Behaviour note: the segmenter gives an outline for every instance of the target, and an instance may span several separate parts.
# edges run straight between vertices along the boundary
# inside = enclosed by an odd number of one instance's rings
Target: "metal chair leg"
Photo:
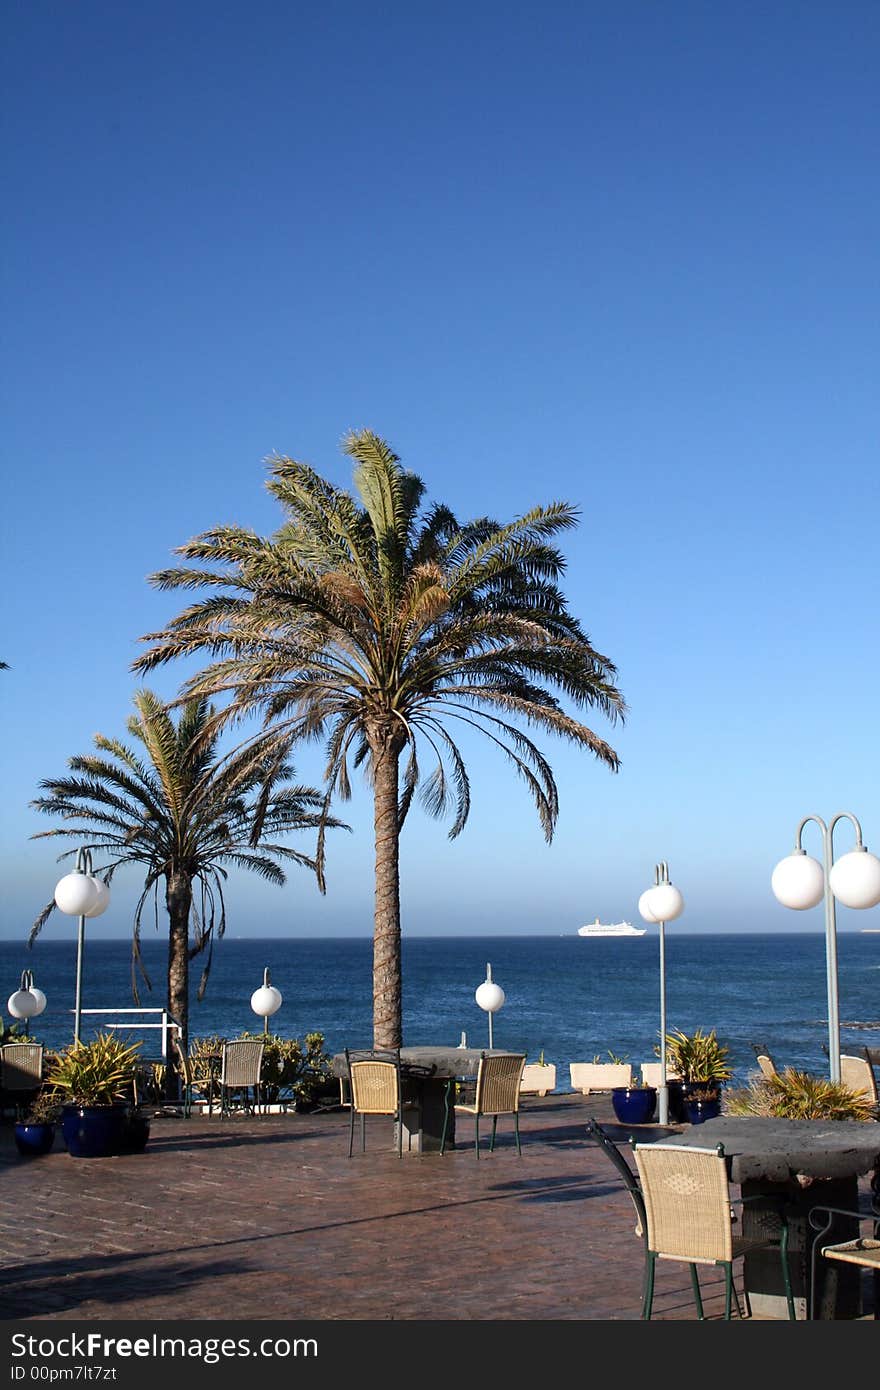
[[[496,1137],[498,1118],[497,1114],[492,1117],[492,1130],[490,1142],[490,1152],[494,1152],[495,1141]]]
[[[518,1156],[522,1156],[521,1152],[520,1135],[519,1131],[518,1112],[514,1112],[515,1140]]]
[[[646,1267],[645,1286],[643,1300],[642,1318],[650,1321],[653,1301],[655,1266],[656,1257],[653,1251],[646,1251]]]
[[[444,1118],[441,1136],[440,1151],[440,1155],[444,1156],[448,1126],[450,1107],[450,1099],[455,1083],[454,1079],[450,1079],[445,1089],[444,1098]]]
[[[789,1320],[796,1320],[797,1316],[793,1297],[788,1256],[788,1247],[789,1233],[787,1224],[783,1224],[780,1240],[780,1252]]]
[[[475,1117],[475,1151],[477,1160],[479,1160],[479,1117],[478,1113]]]
[[[733,1288],[732,1262],[725,1263],[725,1312],[724,1316],[726,1321],[731,1321],[732,1296]]]
[[[704,1320],[704,1313],[699,1282],[697,1270],[695,1265],[692,1262],[689,1266],[695,1304],[697,1309],[698,1319]]]
[[[354,1130],[355,1112],[353,1104],[350,1110],[350,1127],[349,1158],[353,1157]]]

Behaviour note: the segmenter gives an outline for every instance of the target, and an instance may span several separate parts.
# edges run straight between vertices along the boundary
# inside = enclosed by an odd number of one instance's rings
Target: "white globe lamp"
[[[487,975],[485,981],[475,990],[475,1000],[478,1006],[488,1014],[489,1041],[489,1048],[493,1048],[493,1015],[504,1005],[506,996],[503,990],[492,978],[491,964],[487,964]]]
[[[20,989],[12,994],[7,1001],[7,1011],[14,1018],[20,1020],[28,1020],[41,1012],[39,1002],[34,993],[26,989]]]
[[[652,887],[642,893],[639,899],[638,906],[638,910],[643,920],[650,923],[656,923],[659,919],[655,915],[652,908],[652,897],[654,890]]]
[[[94,919],[105,912],[110,902],[110,891],[105,881],[91,874],[90,881],[94,885],[96,897],[94,906],[84,914],[90,919]]]
[[[268,1033],[268,1019],[280,1009],[283,999],[280,991],[269,982],[268,966],[264,971],[263,984],[251,996],[250,1004],[253,1012],[264,1019],[264,1032]]]
[[[99,896],[95,878],[78,870],[64,876],[56,886],[54,896],[55,905],[65,914],[75,916],[86,916],[98,903]]]
[[[781,904],[793,910],[807,910],[817,905],[823,897],[825,888],[823,867],[801,849],[789,855],[777,864],[771,876],[771,887],[774,895]]]
[[[835,897],[848,908],[867,909],[880,903],[880,860],[862,846],[843,855],[832,866],[829,876],[829,885]]]
[[[679,889],[669,882],[659,884],[650,890],[649,908],[654,915],[654,919],[659,922],[670,922],[680,916],[684,909],[684,899]]]

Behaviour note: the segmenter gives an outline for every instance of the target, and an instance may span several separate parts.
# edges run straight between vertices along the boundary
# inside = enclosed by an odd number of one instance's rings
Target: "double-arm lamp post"
[[[684,911],[684,901],[680,890],[670,881],[667,861],[662,861],[655,866],[655,884],[641,895],[638,906],[640,914],[645,921],[659,924],[660,960],[660,1085],[658,1097],[658,1120],[661,1125],[668,1124],[668,1088],[666,1072],[666,1039],[667,1033],[666,1008],[665,953],[665,923],[676,919]]]
[[[866,909],[880,903],[880,859],[867,851],[858,819],[847,811],[835,815],[828,825],[817,815],[803,817],[797,828],[794,852],[776,864],[771,879],[772,890],[778,901],[788,908],[802,910],[814,907],[824,898],[825,916],[830,1078],[832,1082],[840,1082],[840,1038],[835,899],[852,908]],[[836,824],[845,819],[850,821],[856,832],[855,848],[833,861],[833,837]],[[823,850],[823,864],[807,855],[801,845],[803,830],[810,821],[820,828]]]

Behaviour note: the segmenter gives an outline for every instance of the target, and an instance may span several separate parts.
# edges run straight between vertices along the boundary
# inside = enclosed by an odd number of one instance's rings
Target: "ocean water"
[[[404,938],[404,1043],[458,1045],[463,1030],[470,1046],[488,1043],[488,1016],[476,1005],[473,993],[486,976],[487,962],[507,998],[493,1020],[494,1044],[557,1063],[557,1090],[569,1089],[568,1063],[616,1053],[634,1062],[652,1060],[659,1037],[659,942],[653,932],[641,938],[591,939],[552,936]],[[755,1070],[753,1044],[768,1047],[778,1063],[827,1073],[827,984],[824,934],[700,935],[666,932],[667,1027],[712,1030],[729,1046],[737,1082]],[[195,999],[200,964],[192,963],[190,1034],[231,1036],[263,1027],[250,1008],[250,995],[262,982],[264,966],[284,999],[269,1026],[287,1038],[322,1031],[328,1052],[372,1042],[372,943],[368,938],[267,939],[241,938],[218,941],[204,1000]],[[69,941],[39,939],[29,952],[23,943],[0,941],[0,1002],[17,987],[22,969],[31,969],[49,1004],[31,1031],[49,1046],[65,1045],[72,1037],[76,958],[74,931]],[[837,940],[842,1051],[880,1045],[880,934],[841,933]],[[83,974],[83,1008],[132,1008],[130,943],[87,938]],[[143,946],[154,989],[141,992],[144,1007],[162,1007],[166,951],[161,938],[149,938]],[[131,1032],[144,1039],[144,1056],[157,1055],[159,1034]],[[97,1019],[84,1017],[84,1036],[97,1029]]]

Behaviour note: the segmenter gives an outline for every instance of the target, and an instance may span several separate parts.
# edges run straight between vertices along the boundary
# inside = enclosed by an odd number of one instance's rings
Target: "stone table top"
[[[796,1174],[826,1180],[855,1177],[880,1168],[880,1124],[875,1122],[794,1120],[747,1116],[743,1117],[723,1116],[692,1127],[681,1135],[666,1135],[654,1142],[663,1145],[680,1145],[711,1148],[721,1142],[728,1158],[732,1182],[739,1184],[758,1180],[785,1182]]]
[[[481,1049],[424,1045],[400,1048],[401,1065],[405,1069],[408,1064],[422,1068],[433,1068],[433,1075],[439,1078],[466,1077],[476,1077],[481,1056],[497,1056],[518,1055],[503,1049]],[[333,1055],[331,1066],[335,1076],[347,1076],[347,1071],[344,1053]]]

